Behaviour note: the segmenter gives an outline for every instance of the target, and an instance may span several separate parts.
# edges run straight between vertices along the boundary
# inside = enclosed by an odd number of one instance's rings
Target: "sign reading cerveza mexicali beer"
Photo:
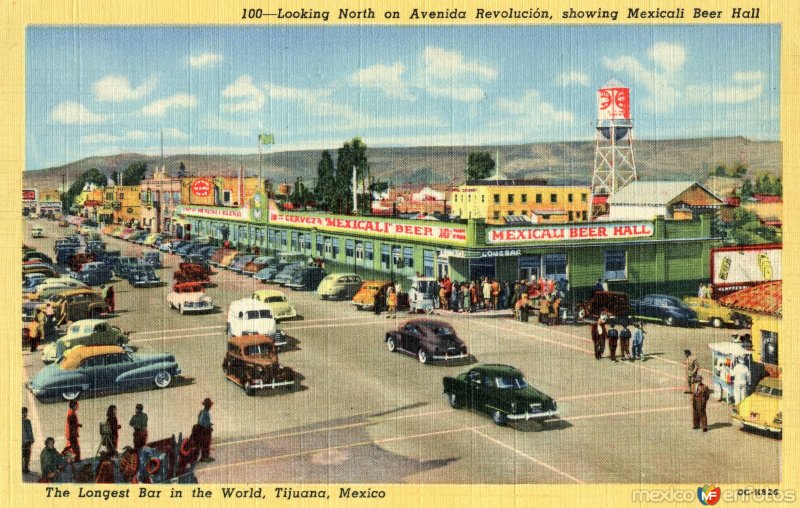
[[[433,240],[445,243],[462,244],[466,242],[466,228],[462,226],[441,225],[416,222],[417,223],[369,218],[324,217],[286,213],[272,209],[269,215],[269,223],[274,226],[283,224],[294,227],[320,230],[340,233],[367,234],[373,237],[398,238],[413,240]]]
[[[586,240],[623,239],[642,237],[649,237],[653,235],[653,224],[648,222],[637,223],[575,224],[552,226],[539,226],[508,228],[492,228],[486,230],[486,240],[488,244],[502,244],[533,241],[537,242],[556,241]]]

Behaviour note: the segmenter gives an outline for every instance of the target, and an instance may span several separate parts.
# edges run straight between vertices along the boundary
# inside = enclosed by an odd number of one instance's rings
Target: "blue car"
[[[688,307],[684,302],[677,298],[669,295],[653,294],[648,294],[637,300],[630,302],[630,313],[637,318],[661,322],[667,326],[676,326],[695,327],[699,326],[698,317],[697,313]]]
[[[162,258],[159,252],[153,251],[144,252],[139,264],[149,266],[156,269],[163,267]]]
[[[241,273],[246,265],[258,256],[246,254],[244,255],[237,256],[230,266],[230,270],[237,273]]]
[[[68,272],[68,275],[80,281],[89,286],[98,286],[108,283],[113,277],[112,271],[104,262],[92,262],[88,263],[84,263],[78,272]]]
[[[197,244],[193,242],[186,242],[181,244],[177,247],[172,249],[172,253],[181,256],[183,256],[187,254],[189,250],[193,248]]]
[[[145,265],[139,265],[130,269],[127,274],[127,279],[130,284],[135,287],[156,287],[161,285],[161,280],[154,271],[153,267]]]
[[[162,389],[168,387],[181,372],[178,364],[173,354],[167,353],[148,354],[134,353],[121,346],[77,346],[71,350],[57,362],[44,367],[26,386],[37,398],[43,399],[60,397],[66,401],[76,400],[84,393],[102,391],[112,391],[127,390],[150,385]]]
[[[127,278],[128,271],[132,268],[138,266],[139,262],[138,258],[130,256],[123,256],[115,259],[113,267],[113,271],[116,276],[123,279]]]

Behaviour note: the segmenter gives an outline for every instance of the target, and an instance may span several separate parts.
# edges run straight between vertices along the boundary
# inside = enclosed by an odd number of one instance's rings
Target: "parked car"
[[[578,320],[597,319],[601,313],[605,313],[611,318],[627,318],[630,314],[630,306],[628,297],[625,293],[606,291],[595,291],[587,301],[578,304],[575,313]]]
[[[194,255],[205,249],[207,246],[206,244],[198,243],[194,242],[182,251],[181,257],[185,258]]]
[[[224,268],[229,269],[230,265],[234,262],[235,258],[241,254],[237,251],[229,251],[222,259],[217,266]]]
[[[130,256],[122,256],[115,259],[112,268],[113,271],[116,276],[122,279],[126,279],[128,271],[133,267],[139,266],[139,262],[138,258]]]
[[[259,290],[252,293],[252,298],[267,305],[276,321],[290,319],[297,317],[296,309],[289,303],[287,298],[282,292],[275,290]]]
[[[392,352],[399,352],[415,356],[421,364],[425,364],[431,361],[437,361],[460,360],[468,357],[468,350],[466,345],[457,335],[451,325],[442,321],[427,319],[414,319],[402,324],[398,329],[387,333],[385,339],[387,349]]]
[[[43,273],[32,273],[23,275],[22,288],[23,293],[32,293],[36,291],[36,287],[41,284],[48,280],[57,280],[59,277],[49,277]]]
[[[96,257],[94,254],[86,252],[76,252],[70,256],[68,260],[68,264],[69,270],[74,271],[79,271],[84,264],[96,261]]]
[[[242,271],[243,274],[249,275],[253,275],[262,269],[273,263],[277,262],[277,258],[270,256],[259,256],[256,257],[245,265]]]
[[[717,301],[711,298],[689,297],[685,297],[683,300],[687,307],[696,312],[698,321],[702,323],[707,323],[716,328],[720,328],[725,325],[739,328],[744,326],[748,321],[746,317],[739,313],[727,307],[723,306]]]
[[[181,371],[173,354],[167,353],[147,354],[133,353],[120,346],[84,346],[74,348],[59,362],[46,366],[26,385],[37,398],[59,397],[68,401],[78,399],[82,393],[97,391],[125,390],[154,384],[156,388],[167,388]]]
[[[65,276],[57,278],[53,278],[47,279],[36,286],[34,291],[28,295],[28,299],[43,301],[50,298],[53,295],[70,289],[83,288],[89,287],[84,283],[71,277]]]
[[[44,228],[39,226],[34,226],[31,230],[31,234],[32,238],[43,238],[45,237],[44,232]]]
[[[112,272],[105,263],[99,262],[90,262],[82,265],[79,271],[72,271],[68,272],[68,275],[84,283],[89,286],[97,286],[105,284],[111,280],[113,276]]]
[[[137,230],[132,233],[124,238],[126,240],[135,243],[139,243],[149,234],[148,231],[142,230]]]
[[[203,286],[196,282],[187,282],[174,284],[172,291],[167,297],[168,304],[170,308],[178,310],[181,314],[196,313],[200,313],[212,311],[214,307],[212,299],[205,294]]]
[[[295,272],[303,268],[305,265],[298,263],[293,263],[285,265],[274,277],[272,281],[283,286],[287,284],[291,281],[293,277]]]
[[[31,250],[24,253],[22,257],[23,262],[36,260],[49,265],[53,265],[53,259],[43,253],[33,250]]]
[[[276,346],[271,338],[263,335],[232,336],[228,341],[226,355],[222,365],[223,370],[229,379],[242,387],[248,396],[254,395],[257,390],[284,387],[291,391],[297,386],[297,376],[293,369],[280,365]]]
[[[149,266],[155,269],[162,268],[163,264],[161,254],[158,252],[150,251],[148,252],[144,252],[140,261],[140,264],[144,265]]]
[[[175,249],[188,242],[178,239],[175,239],[163,242],[159,247],[159,251],[172,253]]]
[[[55,258],[58,265],[66,266],[68,264],[69,260],[75,253],[79,252],[80,247],[76,245],[60,245],[55,248]]]
[[[181,256],[185,255],[193,247],[199,244],[189,241],[187,241],[172,249],[172,253]]]
[[[105,320],[99,319],[87,319],[74,322],[67,329],[66,334],[43,348],[41,356],[43,363],[48,364],[58,361],[66,352],[77,346],[123,345],[129,342],[128,333],[122,331],[119,327],[112,325]]]
[[[370,309],[374,308],[376,297],[385,301],[387,289],[394,284],[390,281],[380,280],[372,280],[370,281],[365,281],[359,290],[353,298],[351,304],[355,305],[360,310]]]
[[[207,260],[200,254],[190,254],[192,255],[185,256],[182,263],[189,263],[197,265],[202,268],[203,272],[208,275],[212,275],[212,270]]]
[[[284,285],[294,290],[312,291],[316,289],[327,274],[321,267],[315,266],[303,266],[292,272],[292,278]]]
[[[271,338],[277,347],[282,347],[286,345],[287,341],[284,333],[277,328],[277,324],[267,304],[251,298],[246,298],[231,302],[228,309],[226,332],[228,337],[248,335],[265,335]]]
[[[242,254],[237,256],[230,266],[230,270],[237,273],[241,273],[247,263],[248,263],[257,257],[251,254]]]
[[[317,294],[323,299],[329,298],[351,300],[359,290],[363,284],[363,280],[359,275],[352,273],[337,273],[326,275],[319,284],[316,290]]]
[[[222,247],[216,250],[211,256],[209,260],[209,263],[214,266],[219,266],[223,259],[225,259],[231,252],[235,252],[230,249]]]
[[[273,281],[276,275],[281,272],[286,265],[277,262],[269,265],[263,268],[254,274],[253,277],[255,279],[265,283],[271,281]]]
[[[133,267],[128,271],[127,278],[128,282],[134,287],[138,288],[147,287],[156,287],[160,286],[162,282],[151,266],[143,265],[138,265],[140,266]]]
[[[531,420],[543,421],[558,415],[556,402],[552,398],[530,386],[520,371],[513,366],[494,364],[479,365],[466,372],[453,377],[443,377],[444,393],[452,407],[457,409],[467,407],[489,414],[496,425],[505,425],[508,421]]]
[[[649,294],[636,301],[632,301],[630,305],[630,314],[642,319],[657,321],[661,321],[665,326],[674,326],[678,325],[682,326],[691,327],[698,325],[698,314],[677,298],[669,295]]]
[[[63,291],[52,296],[46,301],[51,303],[54,309],[56,322],[59,325],[72,321],[91,318],[98,318],[107,313],[109,309],[100,294],[90,289],[83,288]]]
[[[39,273],[44,275],[49,278],[50,277],[59,277],[60,275],[53,267],[47,264],[35,261],[30,261],[23,264],[23,276]]]
[[[173,274],[173,279],[175,283],[192,282],[197,282],[203,284],[207,284],[211,281],[208,275],[201,265],[193,263],[180,263],[178,269]]]
[[[733,408],[732,418],[740,422],[745,427],[768,431],[778,436],[782,436],[782,411],[781,407],[782,391],[782,383],[780,378],[766,377],[759,382],[754,392]]]

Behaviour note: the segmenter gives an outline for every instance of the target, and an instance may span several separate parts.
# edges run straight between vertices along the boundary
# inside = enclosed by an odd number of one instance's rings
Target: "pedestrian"
[[[704,298],[706,293],[705,286],[705,285],[701,283],[698,289],[698,294],[697,296],[701,298]]]
[[[28,418],[28,408],[23,406],[22,411],[22,471],[24,475],[30,473],[29,469],[32,446],[35,440],[34,439],[31,422]]]
[[[447,309],[447,293],[445,287],[441,281],[438,293],[438,297],[439,308],[443,310]]]
[[[67,415],[65,429],[65,434],[67,442],[66,449],[71,450],[75,457],[76,462],[81,460],[81,453],[79,439],[79,430],[82,426],[79,422],[77,413],[78,409],[78,402],[74,400],[69,402],[69,408]]]
[[[476,312],[480,297],[480,293],[476,282],[472,280],[470,287],[470,312]]]
[[[597,360],[601,359],[605,349],[605,344],[607,333],[607,329],[606,325],[607,317],[606,313],[601,313],[596,323],[591,325],[591,336],[594,347],[594,353]]]
[[[383,307],[384,303],[386,297],[385,296],[384,289],[379,289],[376,293],[374,297],[373,311],[375,315],[380,315]]]
[[[467,283],[463,283],[461,287],[462,299],[462,307],[464,312],[471,312],[471,299],[470,288]]]
[[[442,309],[447,309],[450,301],[453,287],[452,281],[449,276],[445,276],[442,281],[445,292],[445,299],[443,304]]]
[[[636,322],[634,325],[634,330],[632,336],[632,344],[633,348],[632,352],[631,361],[638,359],[641,360],[643,357],[642,351],[643,349],[644,332],[643,327],[641,322]]]
[[[55,316],[55,312],[51,302],[47,302],[45,309],[39,313],[39,327],[41,331],[41,335],[44,342],[49,342],[55,339],[56,320]]]
[[[737,406],[747,395],[747,389],[751,381],[751,375],[750,371],[746,365],[743,358],[740,358],[732,371],[733,379],[733,388],[734,402]]]
[[[600,278],[598,278],[596,283],[593,289],[593,292],[599,292],[604,290],[603,287],[602,279]]]
[[[210,415],[210,410],[213,405],[213,403],[210,398],[207,398],[202,401],[203,408],[198,415],[197,432],[198,430],[198,448],[200,449],[201,455],[200,462],[210,462],[216,460],[210,456],[210,449],[213,426]]]
[[[47,437],[45,441],[45,447],[40,454],[41,477],[40,482],[43,483],[51,483],[58,470],[62,468],[66,465],[66,461],[62,455],[55,449],[55,439],[52,437]]]
[[[702,427],[703,432],[707,432],[707,422],[706,405],[710,395],[711,391],[709,387],[705,385],[701,376],[696,376],[695,381],[692,398],[693,420],[693,430]]]
[[[496,279],[494,279],[491,284],[492,306],[493,310],[498,310],[499,306],[500,290],[501,290],[499,281]]]
[[[622,325],[622,329],[619,333],[620,349],[621,349],[620,354],[623,360],[629,359],[630,355],[630,342],[632,334],[629,328],[629,324],[628,320],[625,320]]]
[[[387,307],[387,318],[396,318],[397,298],[397,294],[394,287],[390,287],[388,293],[386,301]]]
[[[35,318],[28,324],[28,337],[30,344],[30,352],[32,353],[38,351],[38,346],[41,340],[41,336],[43,328],[40,323],[44,321],[43,313],[42,311],[38,311]],[[41,319],[38,317],[42,315]]]
[[[528,322],[528,297],[527,293],[523,293],[518,300],[515,305],[515,314],[518,320],[522,322]]]
[[[547,324],[547,321],[550,307],[548,299],[544,296],[541,296],[539,300],[539,322],[543,324]]]
[[[121,427],[118,422],[116,405],[110,405],[107,410],[107,418],[106,423],[109,429],[110,443],[110,448],[109,452],[113,455],[117,454],[119,438],[119,431]]]
[[[483,282],[482,289],[483,305],[485,310],[490,310],[491,302],[492,287],[489,281],[488,277],[486,277]]]
[[[136,451],[146,445],[148,436],[147,425],[148,427],[148,418],[147,414],[143,412],[143,405],[138,403],[135,407],[135,413],[130,420],[129,424],[133,429],[133,446]]]
[[[458,312],[459,308],[459,303],[460,295],[458,289],[458,285],[454,283],[451,287],[449,299],[450,305],[450,310],[454,312]]]
[[[610,353],[610,357],[612,361],[616,362],[618,361],[616,357],[617,353],[617,349],[619,334],[616,324],[611,324],[610,328],[607,331],[607,336],[609,347]]]
[[[699,365],[696,358],[689,349],[684,350],[685,358],[687,386],[687,391],[683,393],[691,394],[693,390],[693,383],[695,379],[698,374],[699,369]]]
[[[113,285],[103,285],[101,295],[106,304],[109,313],[114,313],[115,309],[115,295]]]

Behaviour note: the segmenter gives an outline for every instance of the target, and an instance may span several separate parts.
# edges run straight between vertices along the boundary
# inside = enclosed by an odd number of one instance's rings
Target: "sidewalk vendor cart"
[[[708,344],[712,354],[712,379],[711,379],[714,398],[732,404],[734,400],[733,393],[734,388],[733,383],[733,370],[737,362],[744,361],[746,366],[751,373],[751,382],[746,392],[750,394],[754,381],[757,382],[756,378],[753,374],[752,355],[752,351],[744,348],[741,343],[731,342],[720,342]]]

